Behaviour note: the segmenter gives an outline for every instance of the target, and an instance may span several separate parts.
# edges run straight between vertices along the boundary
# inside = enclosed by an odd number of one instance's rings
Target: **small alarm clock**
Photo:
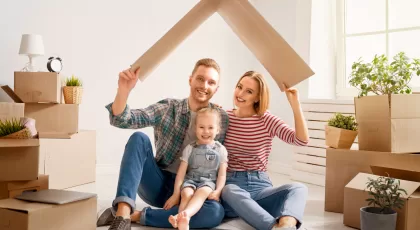
[[[48,71],[53,72],[60,73],[63,67],[62,60],[60,57],[50,57],[49,59],[48,57],[47,67]]]

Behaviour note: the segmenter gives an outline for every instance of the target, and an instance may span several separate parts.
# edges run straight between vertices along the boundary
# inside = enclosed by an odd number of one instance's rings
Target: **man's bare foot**
[[[168,220],[171,224],[173,227],[173,228],[177,228],[178,227],[177,223],[177,219],[178,215],[172,216],[174,215],[170,215],[168,219]]]
[[[178,221],[178,226],[179,230],[189,230],[189,224],[190,218],[186,212],[184,211],[178,214],[179,215],[178,218],[177,223]]]

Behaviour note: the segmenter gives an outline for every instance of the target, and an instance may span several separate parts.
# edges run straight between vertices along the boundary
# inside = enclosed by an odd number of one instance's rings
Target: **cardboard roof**
[[[10,209],[11,210],[24,211],[28,213],[48,208],[55,206],[53,204],[49,204],[33,202],[28,202],[15,199],[3,199],[5,200],[0,200],[0,208]]]
[[[227,1],[215,0],[201,0],[163,36],[130,66],[133,71],[141,67],[138,78],[143,81],[173,50],[205,21],[216,12],[220,15],[232,30],[256,57],[274,79],[283,92],[282,82],[290,88],[311,76],[315,73],[282,37],[259,13],[247,0],[231,0]]]

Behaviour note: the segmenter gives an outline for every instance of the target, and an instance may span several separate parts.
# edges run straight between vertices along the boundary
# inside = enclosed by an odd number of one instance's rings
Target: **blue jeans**
[[[238,171],[234,172],[228,172],[226,184],[222,192],[222,199],[225,210],[226,217],[240,217],[251,226],[259,230],[271,230],[281,216],[291,216],[297,219],[298,223],[297,228],[301,226],[308,191],[307,187],[299,183],[288,184],[274,188],[270,179],[266,172],[257,171],[241,172]]]
[[[122,159],[116,197],[112,204],[113,210],[114,215],[120,202],[125,202],[131,206],[131,212],[135,211],[135,206],[136,192],[140,198],[148,204],[155,207],[162,208],[167,199],[173,194],[173,190],[176,174],[171,173],[160,169],[157,164],[154,158],[151,142],[147,135],[141,132],[135,132],[129,139],[125,147],[125,151]],[[190,220],[190,228],[212,228],[218,226],[224,218],[224,208],[219,202],[207,200],[202,207]],[[178,206],[174,206],[170,210],[145,208],[141,216],[140,224],[149,226],[165,228],[173,228],[168,219],[170,215],[174,215],[178,213]]]

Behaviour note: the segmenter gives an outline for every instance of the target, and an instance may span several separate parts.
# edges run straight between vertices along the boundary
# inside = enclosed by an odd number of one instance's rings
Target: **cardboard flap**
[[[388,175],[393,178],[398,178],[396,179],[411,181],[416,182],[420,182],[420,172],[416,171],[405,170],[376,166],[371,166],[371,171],[372,169],[373,174],[380,176],[388,176]]]
[[[376,175],[364,173],[359,173],[344,187],[360,190],[365,190],[367,191],[366,187],[366,183],[369,181],[368,178],[377,179],[381,176]],[[400,180],[400,188],[405,189],[407,193],[407,196],[404,192],[401,196],[403,198],[407,198],[415,192],[420,186],[420,182],[416,182],[403,180]]]
[[[20,97],[17,96],[11,88],[8,85],[4,85],[0,87],[14,102],[19,103],[23,103],[23,102]]]
[[[306,63],[287,42],[265,19],[251,4],[250,1],[230,0],[228,1],[221,1],[218,12],[233,31],[254,55],[265,68],[276,82],[280,89],[284,91],[282,84],[291,87],[312,76],[314,73],[310,67]]]
[[[73,134],[66,133],[50,132],[39,132],[38,134],[39,138],[52,139],[71,139],[72,135],[75,135]]]
[[[40,146],[39,139],[33,138],[35,139],[7,139],[3,138],[2,140],[0,137],[0,148],[3,147],[35,147]]]
[[[15,199],[3,199],[5,200],[0,200],[0,208],[15,210],[20,211],[29,212],[27,213],[32,212],[40,210],[47,208],[49,208],[53,206],[52,204],[48,204],[32,202],[28,202]]]
[[[220,0],[201,0],[178,22],[173,27],[139,58],[131,65],[131,69],[134,71],[141,67],[138,77],[142,82],[157,66],[161,62],[180,44],[206,20],[216,12]]]
[[[359,98],[357,97],[354,99],[356,119],[357,121],[362,120],[368,120],[389,119],[390,117],[389,100],[387,95],[380,95],[378,96],[364,96]]]
[[[10,182],[7,184],[8,190],[15,190],[24,188],[43,187],[48,186],[48,180],[49,176],[47,175],[39,175],[39,176],[37,180],[27,181],[16,181]]]
[[[391,97],[391,118],[420,118],[420,94],[413,94],[409,95],[405,94],[393,94]]]

